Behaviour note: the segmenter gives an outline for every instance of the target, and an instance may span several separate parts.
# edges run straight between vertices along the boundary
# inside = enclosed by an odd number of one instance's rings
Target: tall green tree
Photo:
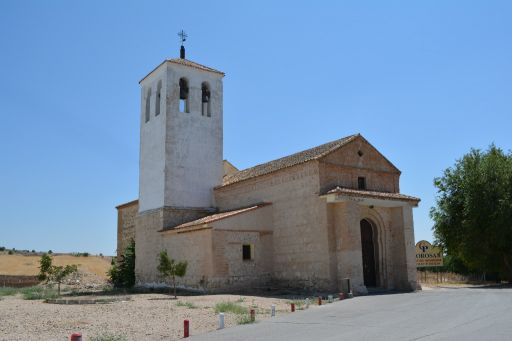
[[[131,241],[125,249],[123,254],[120,258],[120,260],[115,260],[113,257],[111,264],[111,268],[108,270],[107,275],[114,286],[120,288],[132,288],[135,284],[135,241],[132,239]]]
[[[485,151],[473,149],[456,162],[454,166],[445,170],[442,177],[435,178],[434,184],[437,189],[436,206],[432,208],[430,213],[434,223],[433,231],[437,243],[443,246],[448,255],[461,260],[464,266],[471,271],[487,273],[497,273],[512,282],[512,154],[504,152],[493,144]]]
[[[187,261],[178,262],[168,256],[167,251],[161,251],[159,255],[159,263],[157,269],[164,278],[171,278],[172,280],[174,291],[174,297],[177,298],[176,291],[176,277],[181,277],[185,276],[187,268]]]

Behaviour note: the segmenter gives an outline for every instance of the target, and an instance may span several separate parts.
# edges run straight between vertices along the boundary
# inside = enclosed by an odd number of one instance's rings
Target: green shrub
[[[104,335],[94,336],[89,339],[92,341],[123,341],[127,340],[125,336],[112,334],[102,334]]]
[[[1,248],[0,246],[0,251],[5,251],[6,249],[6,248],[2,246]]]
[[[58,292],[55,290],[50,288],[46,288],[38,286],[36,286],[32,287],[22,288],[21,291],[25,300],[29,300],[50,299],[54,299],[58,297]]]
[[[110,281],[116,288],[132,288],[135,284],[135,242],[132,240],[130,244],[126,248],[122,256],[120,261],[116,261],[115,257],[112,258],[111,267],[107,273]]]
[[[215,305],[215,312],[218,313],[222,312],[225,313],[232,313],[241,315],[242,314],[247,314],[248,309],[235,302],[220,302]]]
[[[11,250],[9,250],[8,253],[10,255],[12,255],[14,252]]]
[[[198,307],[191,302],[187,302],[177,301],[176,304],[176,306],[184,306],[190,309],[194,309]]]
[[[7,287],[0,287],[0,297],[3,296],[10,296],[15,295],[17,294],[19,290],[17,288]]]

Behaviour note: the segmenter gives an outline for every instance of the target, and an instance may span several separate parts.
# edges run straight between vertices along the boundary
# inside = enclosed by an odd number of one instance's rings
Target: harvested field
[[[10,255],[4,253],[0,255],[0,275],[23,276],[36,276],[39,272],[39,261],[42,256],[32,255],[26,255],[16,254]],[[53,264],[58,265],[77,264],[83,272],[95,274],[97,276],[106,279],[106,273],[110,266],[111,257],[90,256],[86,257],[79,257],[71,255],[53,255]]]
[[[178,296],[178,300],[170,299],[170,296],[163,294],[130,294],[130,300],[103,304],[73,305],[51,304],[40,301],[27,301],[18,296],[6,296],[0,300],[0,340],[68,340],[73,332],[82,332],[85,341],[94,336],[112,335],[123,336],[128,340],[175,340],[183,337],[183,319],[190,320],[190,335],[202,334],[218,329],[218,315],[215,310],[217,303],[228,302],[244,307],[244,312],[252,308],[256,310],[256,321],[270,317],[271,305],[276,304],[277,315],[289,312],[290,307],[288,299],[251,296],[228,295]],[[244,316],[233,312],[225,312],[225,327],[229,327],[242,322]]]

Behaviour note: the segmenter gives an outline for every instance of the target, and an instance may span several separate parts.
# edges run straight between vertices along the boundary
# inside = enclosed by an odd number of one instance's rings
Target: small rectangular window
[[[243,260],[252,260],[253,258],[253,246],[250,244],[243,244],[242,247],[242,252]]]
[[[365,177],[358,177],[358,189],[361,190],[365,190],[366,188],[366,184]]]

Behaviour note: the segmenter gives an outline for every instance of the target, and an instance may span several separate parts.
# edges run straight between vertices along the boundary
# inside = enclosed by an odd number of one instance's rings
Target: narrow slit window
[[[358,189],[361,190],[366,190],[366,181],[365,177],[358,177]]]
[[[145,104],[145,122],[148,122],[150,118],[150,106],[151,92],[151,88],[149,88],[146,95]]]
[[[185,78],[181,78],[179,81],[180,92],[179,107],[179,111],[181,112],[188,113],[189,111],[189,91],[188,82]]]
[[[211,117],[211,96],[210,89],[208,83],[204,82],[202,84],[202,101],[201,105],[202,115],[205,116]]]
[[[244,261],[253,260],[254,256],[253,251],[253,245],[249,244],[243,244],[242,247],[242,258]]]
[[[159,81],[158,83],[156,96],[155,111],[155,116],[157,116],[160,114],[161,98],[162,81]]]

